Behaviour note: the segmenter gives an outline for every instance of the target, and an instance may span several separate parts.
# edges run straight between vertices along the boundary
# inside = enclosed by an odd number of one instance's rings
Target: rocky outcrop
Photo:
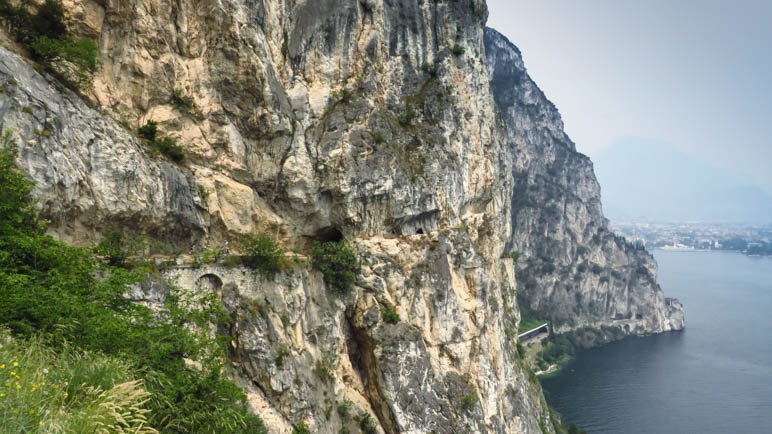
[[[351,294],[333,297],[318,274],[305,268],[267,279],[237,268],[190,277],[178,270],[180,285],[220,293],[233,323],[219,325],[233,336],[233,373],[249,392],[252,405],[274,432],[287,432],[303,421],[316,432],[337,432],[342,426],[363,426],[367,416],[381,432],[534,432],[554,430],[541,390],[521,360],[514,343],[519,315],[514,294],[514,266],[504,253],[511,230],[512,171],[490,90],[484,58],[483,26],[487,13],[484,2],[369,1],[256,1],[184,2],[148,0],[113,2],[67,0],[71,31],[99,40],[102,67],[84,98],[58,88],[7,52],[2,72],[16,80],[0,98],[13,116],[3,119],[21,138],[21,165],[38,183],[38,194],[54,235],[82,243],[97,238],[101,230],[129,226],[140,233],[170,238],[180,246],[217,244],[240,233],[266,232],[278,237],[286,247],[304,249],[314,240],[350,239],[359,252],[364,268]],[[161,133],[175,137],[187,152],[186,162],[176,165],[150,153],[130,132],[150,120],[158,121]],[[40,135],[25,117],[25,97],[57,102],[36,110],[58,117],[58,127]],[[163,287],[151,284],[135,288],[132,297],[151,306],[163,298]],[[45,172],[55,165],[73,178],[67,190]],[[398,313],[401,321],[383,320],[386,307]]]
[[[152,158],[134,135],[63,87],[42,76],[18,56],[0,46],[0,127],[14,137],[20,148],[20,166],[36,183],[35,195],[43,217],[53,222],[52,230],[63,240],[80,244],[96,239],[99,230],[112,227],[133,228],[167,242],[198,237],[206,232],[206,220],[202,201],[194,180],[189,171],[163,160]]]
[[[53,83],[16,55],[0,48],[0,112],[3,128],[12,127],[20,145],[20,165],[37,182],[36,193],[52,234],[74,243],[91,243],[105,229],[124,228],[182,247],[215,245],[238,234],[265,232],[280,239],[284,247],[306,250],[311,242],[346,238],[355,245],[364,267],[351,293],[335,297],[318,274],[304,265],[268,279],[245,269],[210,266],[171,269],[166,275],[186,288],[219,293],[232,321],[218,326],[232,336],[232,373],[249,393],[251,405],[273,432],[287,432],[304,421],[317,433],[372,423],[381,432],[553,432],[552,418],[539,387],[520,357],[514,341],[520,316],[517,304],[513,247],[523,252],[517,279],[530,307],[550,309],[559,328],[580,324],[629,326],[626,333],[643,333],[678,328],[679,304],[665,301],[654,279],[656,265],[648,254],[634,249],[606,231],[591,163],[576,152],[563,132],[558,114],[528,78],[516,49],[482,30],[488,12],[483,1],[361,0],[351,2],[254,0],[189,1],[155,0],[111,1],[65,0],[71,32],[98,40],[102,63],[92,87],[79,96]],[[151,119],[186,149],[186,161],[175,164],[153,153],[132,133]],[[151,306],[164,298],[164,285],[151,282],[133,289],[132,298]]]
[[[478,254],[470,236],[463,228],[402,237],[360,237],[356,243],[364,266],[355,291],[339,297],[330,294],[319,274],[303,267],[270,280],[248,269],[206,265],[196,268],[176,267],[166,272],[166,277],[184,287],[218,291],[232,319],[227,331],[233,336],[234,370],[249,391],[250,402],[277,432],[289,432],[292,426],[305,421],[314,432],[338,432],[343,426],[355,432],[362,415],[369,414],[385,432],[457,432],[462,426],[472,432],[539,432],[539,423],[550,418],[539,388],[518,357],[514,340],[504,338],[517,321],[513,261],[505,258],[496,268]],[[154,300],[161,291],[148,287],[134,296],[138,300]],[[386,319],[384,310],[396,311],[400,320]]]
[[[491,28],[485,30],[486,59],[493,95],[507,125],[507,138],[514,160],[513,164],[515,184],[511,210],[513,232],[511,247],[521,253],[517,276],[522,301],[541,315],[551,320],[557,331],[566,331],[586,326],[597,328],[608,327],[618,328],[621,333],[638,335],[682,329],[685,325],[682,307],[677,300],[666,298],[656,280],[657,264],[649,253],[610,232],[602,212],[599,185],[595,177],[591,159],[575,151],[575,145],[565,133],[559,113],[528,75],[519,50],[503,36]]]

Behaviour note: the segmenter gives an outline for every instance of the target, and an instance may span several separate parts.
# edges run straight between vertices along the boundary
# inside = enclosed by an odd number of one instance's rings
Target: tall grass
[[[80,352],[66,345],[56,352],[47,346],[40,337],[28,339],[12,339],[8,330],[0,329],[0,432],[91,433],[156,433],[155,429],[146,426],[146,416],[149,411],[146,407],[150,394],[144,390],[142,380],[135,377],[127,363],[116,358],[96,353]]]

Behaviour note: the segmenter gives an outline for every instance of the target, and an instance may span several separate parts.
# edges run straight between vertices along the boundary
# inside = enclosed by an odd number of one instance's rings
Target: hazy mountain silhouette
[[[772,197],[759,187],[752,185],[737,175],[687,156],[671,146],[649,141],[626,139],[618,142],[592,156],[597,177],[601,185],[604,213],[610,220],[735,222],[758,223],[772,223]]]

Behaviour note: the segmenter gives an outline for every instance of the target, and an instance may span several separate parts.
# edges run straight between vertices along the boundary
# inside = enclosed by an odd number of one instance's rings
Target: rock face
[[[20,166],[36,183],[36,194],[43,217],[52,220],[55,233],[63,240],[79,243],[95,240],[97,230],[117,226],[138,229],[164,241],[201,236],[205,231],[205,216],[201,200],[193,179],[188,172],[168,162],[149,158],[134,135],[89,106],[76,95],[46,79],[16,55],[0,46],[0,81],[3,90],[0,96],[0,128],[8,129],[20,145]]]
[[[115,1],[65,0],[71,33],[98,40],[102,65],[92,87],[79,96],[56,85],[11,51],[0,47],[0,120],[19,139],[21,167],[36,181],[40,207],[54,235],[74,243],[90,243],[106,229],[127,229],[182,247],[216,245],[239,234],[265,232],[280,239],[286,248],[307,249],[311,242],[348,238],[355,246],[364,265],[353,290],[344,296],[331,295],[321,276],[305,265],[267,279],[246,269],[211,266],[171,269],[166,275],[186,288],[219,293],[233,322],[221,325],[232,337],[233,374],[249,392],[251,405],[273,432],[287,433],[305,421],[314,433],[366,426],[368,417],[379,432],[552,432],[556,429],[539,387],[520,357],[514,340],[519,319],[512,247],[521,251],[521,292],[533,308],[548,309],[562,329],[585,324],[627,326],[626,333],[646,333],[682,327],[678,303],[666,301],[654,280],[656,265],[649,255],[611,236],[600,212],[599,191],[589,160],[575,152],[556,111],[528,78],[516,49],[482,26],[488,14],[484,1],[366,0],[339,2],[328,0]],[[176,165],[151,152],[132,132],[152,119],[187,150],[186,162]],[[133,290],[135,300],[152,305],[164,299],[164,284],[152,281]],[[586,260],[590,268],[581,274],[577,267]]]
[[[623,334],[639,335],[681,329],[685,326],[682,306],[677,300],[666,298],[656,280],[657,264],[648,252],[629,243],[609,231],[601,208],[600,189],[589,158],[577,152],[573,143],[565,133],[559,113],[528,75],[519,50],[503,36],[491,28],[485,30],[486,59],[493,95],[507,125],[507,140],[511,145],[515,183],[511,209],[511,218],[514,231],[510,246],[521,253],[517,277],[521,299],[531,308],[552,321],[557,331],[566,331],[586,326],[595,328],[613,327]]]

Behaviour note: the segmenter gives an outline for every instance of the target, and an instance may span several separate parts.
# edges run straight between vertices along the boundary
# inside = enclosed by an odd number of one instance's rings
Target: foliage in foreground
[[[46,226],[37,218],[31,196],[33,183],[25,178],[15,164],[15,146],[7,133],[0,144],[0,326],[7,327],[16,339],[30,339],[42,334],[54,352],[61,353],[69,346],[78,351],[94,352],[123,360],[144,382],[144,387],[151,395],[147,404],[149,426],[164,432],[265,432],[261,419],[248,413],[243,392],[233,383],[223,378],[221,366],[226,351],[223,339],[209,332],[213,325],[226,320],[214,294],[195,297],[175,289],[167,296],[164,308],[158,313],[124,298],[128,284],[144,280],[142,273],[104,265],[87,250],[67,246],[44,234]],[[192,369],[184,360],[196,361],[200,368]]]
[[[312,264],[314,268],[322,272],[325,282],[331,289],[334,293],[346,293],[350,291],[352,286],[361,267],[356,254],[352,247],[344,240],[335,242],[315,243],[312,248]]]
[[[128,363],[120,359],[99,354],[79,352],[68,346],[64,346],[57,352],[46,346],[40,336],[24,340],[11,339],[9,330],[0,329],[0,380],[0,418],[3,430],[10,432],[32,432],[38,430],[46,432],[96,432],[101,427],[112,427],[134,433],[153,433],[157,431],[147,425],[147,401],[150,394],[143,389],[143,381],[137,378]]]

